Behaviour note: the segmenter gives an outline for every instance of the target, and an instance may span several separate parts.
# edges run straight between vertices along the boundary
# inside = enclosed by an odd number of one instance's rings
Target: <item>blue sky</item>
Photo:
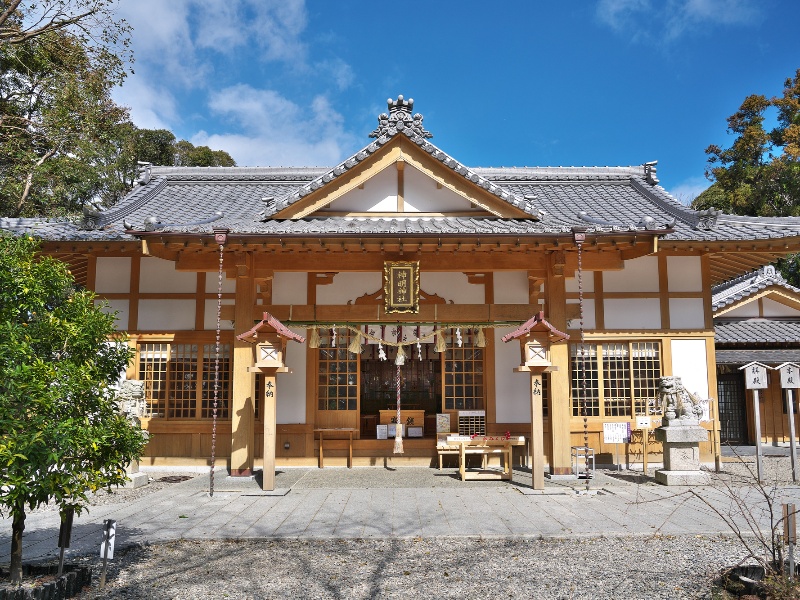
[[[142,128],[168,127],[180,138],[228,151],[241,166],[333,165],[367,144],[388,97],[412,97],[436,145],[469,166],[633,165],[657,159],[660,183],[684,202],[706,187],[704,150],[711,142],[727,146],[726,121],[748,94],[780,95],[784,80],[800,68],[800,3],[793,0],[658,0],[536,1],[410,0],[395,3],[364,0],[120,0],[119,12],[133,27],[134,72],[114,97],[130,108],[133,121]]]

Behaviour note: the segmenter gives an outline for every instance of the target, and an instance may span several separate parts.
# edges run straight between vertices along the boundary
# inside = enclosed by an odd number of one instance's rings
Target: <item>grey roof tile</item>
[[[720,319],[715,322],[715,341],[716,345],[733,344],[746,344],[750,345],[763,344],[789,344],[800,345],[800,320],[779,320],[763,319],[729,320]]]
[[[716,360],[717,364],[737,365],[739,366],[747,364],[754,361],[772,366],[776,366],[785,362],[789,362],[800,363],[800,348],[780,348],[778,349],[725,349],[716,351]]]

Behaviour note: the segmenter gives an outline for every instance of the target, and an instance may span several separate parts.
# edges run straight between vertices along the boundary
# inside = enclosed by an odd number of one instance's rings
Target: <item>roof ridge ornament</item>
[[[658,184],[659,180],[656,175],[657,168],[656,167],[658,161],[651,161],[643,164],[644,171],[644,175],[646,180],[649,184],[654,186]]]
[[[411,98],[405,100],[403,95],[398,95],[397,100],[387,99],[389,114],[381,113],[378,117],[379,124],[377,129],[369,134],[369,138],[378,138],[384,135],[393,136],[399,132],[406,130],[423,138],[431,138],[434,136],[424,128],[422,123],[423,117],[420,113],[412,114],[414,100]]]

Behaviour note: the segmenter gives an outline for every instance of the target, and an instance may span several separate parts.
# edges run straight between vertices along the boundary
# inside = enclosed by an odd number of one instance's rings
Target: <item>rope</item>
[[[402,345],[398,349],[398,353],[395,361],[396,365],[396,431],[394,449],[394,454],[404,454],[402,438],[401,407],[401,363],[403,359],[401,354],[402,350]],[[402,330],[398,326],[397,333],[398,341],[401,340]]]
[[[217,309],[215,348],[214,378],[213,393],[212,428],[211,455],[211,462],[209,480],[209,495],[213,498],[214,490],[215,453],[218,407],[219,385],[220,349],[221,317],[222,293],[223,269],[223,259],[224,247],[221,243],[219,246],[219,268],[218,272]]]

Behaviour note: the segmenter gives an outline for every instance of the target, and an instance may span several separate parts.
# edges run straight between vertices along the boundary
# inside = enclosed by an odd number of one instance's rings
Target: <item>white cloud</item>
[[[683,204],[688,205],[701,193],[707,189],[710,185],[709,181],[702,177],[692,177],[685,180],[669,190],[669,193]]]
[[[260,90],[244,84],[239,84],[212,94],[209,105],[212,111],[229,120],[237,131],[229,133],[211,134],[201,131],[191,138],[192,143],[225,150],[242,166],[262,166],[333,165],[340,161],[356,141],[344,129],[342,116],[333,109],[325,97],[317,96],[308,108],[303,108],[273,90]]]
[[[759,4],[754,0],[600,0],[597,5],[596,14],[599,21],[622,33],[629,34],[635,40],[641,39],[671,41],[705,27],[717,25],[726,26],[748,24],[758,20],[760,13]]]
[[[113,97],[116,102],[130,108],[131,119],[139,128],[153,129],[172,128],[170,124],[177,122],[179,118],[175,99],[167,89],[152,84],[144,78],[129,77],[124,86],[114,90]]]

